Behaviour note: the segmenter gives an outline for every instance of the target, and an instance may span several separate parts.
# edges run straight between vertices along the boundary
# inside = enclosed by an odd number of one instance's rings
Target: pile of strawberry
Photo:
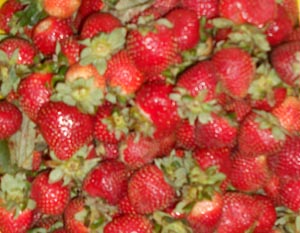
[[[93,232],[116,233],[245,233],[300,232],[300,35],[297,5],[295,0],[78,0],[7,0],[0,9],[0,82],[0,233],[80,233]]]

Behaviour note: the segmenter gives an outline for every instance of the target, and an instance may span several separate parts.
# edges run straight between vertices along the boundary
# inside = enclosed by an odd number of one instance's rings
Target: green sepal
[[[10,157],[10,153],[8,144],[7,140],[0,140],[0,174],[11,173],[16,169],[12,166],[12,165]]]

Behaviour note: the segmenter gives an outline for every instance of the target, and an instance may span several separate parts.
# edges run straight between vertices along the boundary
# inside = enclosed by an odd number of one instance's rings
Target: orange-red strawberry
[[[21,112],[14,104],[10,103],[5,100],[1,101],[0,102],[0,140],[3,139],[8,138],[19,130],[21,126],[23,117]]]
[[[104,228],[104,233],[121,233],[119,232],[125,233],[129,233],[133,232],[140,233],[152,233],[154,228],[154,227],[151,221],[144,216],[143,215],[133,214],[126,214],[121,216],[113,218],[113,220],[108,223]]]
[[[218,73],[221,84],[227,94],[235,98],[243,98],[247,95],[249,86],[254,77],[255,68],[251,56],[246,52],[239,48],[223,48],[215,53],[212,58],[212,60],[216,68],[217,73]]]
[[[218,9],[219,1],[217,0],[196,0],[198,1],[190,0],[182,0],[181,3],[183,7],[188,9],[193,10],[197,13],[198,18],[205,17],[209,19],[213,18],[217,16],[218,16]]]
[[[62,180],[54,183],[49,183],[49,172],[45,171],[37,175],[34,179],[32,183],[31,192],[31,197],[36,203],[36,207],[38,211],[44,214],[53,215],[58,215],[63,213],[66,206],[69,201],[70,197],[70,190],[68,186],[63,186]]]
[[[121,199],[127,190],[127,186],[129,174],[127,167],[123,163],[116,160],[107,160],[100,163],[86,176],[84,180],[82,189],[86,192],[93,197],[98,197],[102,198],[111,204],[117,204]]]
[[[55,53],[56,43],[64,39],[65,38],[72,36],[73,32],[69,19],[60,19],[55,17],[49,16],[41,20],[34,26],[32,34],[32,39],[35,45],[39,50],[41,52],[45,55],[51,55]]]
[[[144,214],[148,214],[152,213],[157,210],[161,210],[166,208],[172,204],[175,200],[175,190],[170,184],[166,182],[163,171],[159,169],[156,165],[152,164],[148,164],[135,171],[129,181],[128,188],[128,194],[129,200],[131,204],[134,208],[137,213]]]
[[[0,11],[0,29],[6,32],[7,34],[10,30],[10,28],[9,23],[14,14],[15,13],[23,8],[23,5],[17,0],[8,0],[1,6]]]
[[[196,46],[200,39],[200,32],[199,34],[200,26],[199,21],[197,17],[197,14],[192,10],[187,9],[183,8],[176,8],[168,13],[165,17],[167,19],[173,24],[172,30],[174,37],[179,49],[182,51],[183,50],[190,49]]]
[[[68,18],[70,17],[77,11],[81,4],[81,0],[43,0],[42,3],[43,9],[48,15],[53,16],[59,18]]]
[[[62,102],[53,102],[51,101],[44,104],[41,108],[38,114],[37,121],[40,130],[43,136],[51,149],[60,160],[65,160],[71,157],[78,150],[83,146],[87,144],[92,140],[93,132],[93,118],[89,115],[81,113],[76,107],[68,105]]]
[[[25,113],[27,114],[30,119],[36,122],[38,112],[42,105],[49,101],[50,101],[51,91],[50,83],[53,76],[53,73],[32,73],[21,80],[18,89],[19,100],[20,106]]]

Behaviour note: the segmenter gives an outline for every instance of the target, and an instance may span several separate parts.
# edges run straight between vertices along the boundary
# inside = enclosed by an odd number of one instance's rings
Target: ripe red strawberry
[[[7,34],[10,30],[9,22],[14,14],[15,13],[23,8],[23,5],[17,0],[8,0],[1,6],[0,11],[0,29],[6,32]]]
[[[173,90],[173,86],[166,84],[163,82],[153,82],[144,84],[137,92],[136,95],[136,104],[141,111],[141,112],[145,114],[149,120],[153,123],[154,127],[156,128],[154,134],[155,137],[160,137],[164,135],[168,135],[175,129],[177,125],[180,121],[177,111],[177,106],[175,101],[171,100],[169,96]]]
[[[172,64],[176,56],[176,45],[171,28],[157,22],[154,22],[152,28],[148,25],[145,29],[145,26],[140,26],[136,29],[133,29],[128,32],[127,41],[127,48],[129,55],[136,65],[138,69],[146,74],[151,75],[155,75],[159,74],[164,70],[170,65]]]
[[[173,24],[172,30],[174,38],[178,46],[179,50],[183,51],[184,50],[190,49],[196,46],[199,41],[200,37],[200,32],[199,34],[200,26],[199,21],[197,17],[197,14],[192,10],[191,10],[184,8],[176,8],[168,13],[165,17],[166,18]]]
[[[280,177],[273,173],[268,181],[263,188],[263,189],[267,196],[274,204],[274,205],[278,206],[282,205],[281,202],[279,193],[280,191],[280,185],[281,181]],[[273,167],[269,166],[270,169],[273,169],[271,168]],[[270,157],[269,155],[268,160]]]
[[[120,87],[120,94],[128,95],[133,94],[138,90],[145,80],[144,76],[141,71],[137,69],[135,65],[128,55],[127,51],[123,50],[113,56],[108,62],[107,68],[104,75],[109,87]]]
[[[123,214],[137,214],[137,213],[134,208],[130,202],[128,195],[128,193],[126,193],[121,199],[118,204],[118,213]]]
[[[220,103],[227,114],[232,115],[236,118],[237,122],[242,122],[247,115],[251,112],[252,108],[252,107],[249,100],[247,98],[243,99],[235,99],[231,97],[224,93],[220,93],[218,96],[219,103]],[[221,100],[221,99],[225,97],[225,100]]]
[[[188,9],[193,10],[197,13],[198,18],[205,17],[208,19],[214,18],[214,17],[218,16],[218,9],[219,1],[217,0],[199,0],[195,1],[191,0],[182,0],[181,3],[183,7]]]
[[[79,62],[80,57],[80,53],[82,49],[83,46],[79,44],[77,38],[73,37],[68,37],[60,41],[61,48],[61,52],[67,59],[69,65],[72,65],[78,62]]]
[[[102,32],[107,33],[111,32],[115,29],[122,26],[120,20],[116,17],[109,13],[101,12],[95,12],[88,16],[83,23],[82,26],[80,33],[80,38],[82,39],[91,38]]]
[[[300,27],[295,27],[297,28],[293,28],[292,32],[285,38],[285,41],[289,42],[294,41],[300,41]]]
[[[189,213],[186,218],[188,222],[192,228],[194,232],[214,232],[214,231],[219,223],[222,215],[223,202],[223,198],[221,194],[217,193],[215,193],[211,198],[211,200],[206,200],[206,199],[196,202]]]
[[[35,49],[34,47],[29,41],[19,37],[8,37],[0,41],[0,50],[4,51],[7,54],[8,58],[11,58],[14,52],[18,49],[18,55],[17,64],[19,64],[32,65],[34,62],[34,58],[37,54]]]
[[[119,232],[125,233],[129,233],[133,232],[140,233],[152,233],[153,231],[153,226],[151,222],[146,217],[141,215],[126,214],[115,218],[104,227],[104,233],[121,233]]]
[[[76,107],[68,105],[62,102],[52,102],[50,101],[42,106],[38,114],[37,121],[40,130],[43,136],[51,149],[59,159],[64,160],[69,158],[78,150],[83,146],[87,144],[92,140],[93,130],[93,118],[89,115],[81,113]]]
[[[27,115],[30,119],[36,122],[38,112],[42,105],[49,101],[50,101],[51,91],[50,83],[53,76],[53,73],[32,73],[21,80],[18,88],[19,102],[22,109]]]
[[[81,0],[54,0],[56,1],[50,0],[43,0],[42,4],[43,8],[43,9],[48,15],[53,16],[59,18],[68,18],[70,17],[77,11],[81,4]]]
[[[298,2],[293,0],[284,0],[279,4],[281,4],[289,15],[290,18],[293,24],[293,26],[296,26],[299,19],[299,10]]]
[[[245,156],[256,156],[261,154],[268,155],[272,154],[278,151],[282,146],[284,142],[285,138],[285,134],[279,123],[278,119],[270,113],[259,111],[255,112],[251,112],[241,123],[239,128],[238,139],[238,143],[239,151]]]
[[[8,138],[19,130],[21,126],[23,117],[22,118],[22,114],[20,111],[15,105],[4,100],[0,102],[0,140],[3,139]]]
[[[293,211],[298,212],[300,208],[300,192],[299,194],[300,188],[300,182],[299,178],[290,178],[292,179],[283,180],[281,181],[280,186],[279,193],[280,199],[282,204]]]
[[[113,204],[117,204],[121,199],[127,190],[127,186],[129,174],[127,167],[123,163],[116,160],[108,160],[100,163],[90,172],[84,180],[83,185],[83,190],[93,197],[99,197],[105,199],[108,203]]]
[[[300,50],[300,42],[298,41],[293,41],[295,42],[290,42],[282,44],[276,47],[271,53],[271,62],[276,71],[281,79],[288,84],[292,86],[299,83],[299,69],[296,68],[299,66],[299,56],[296,54],[299,54]]]
[[[41,20],[34,26],[32,34],[32,39],[35,45],[39,50],[41,52],[45,55],[51,55],[55,53],[56,43],[64,39],[65,38],[72,36],[73,32],[70,22],[70,20],[66,19],[61,19],[54,17],[49,16],[49,17],[44,18]]]
[[[278,11],[277,16],[268,26],[266,30],[267,39],[271,46],[274,46],[279,44],[283,42],[288,35],[292,32],[293,28],[293,24],[288,14],[284,8],[280,5],[278,5]]]
[[[54,183],[49,183],[49,172],[46,171],[39,174],[35,177],[32,183],[31,193],[31,197],[36,203],[36,207],[38,211],[44,214],[53,215],[58,215],[63,213],[66,206],[69,201],[70,197],[70,190],[68,186],[63,186],[62,180]]]
[[[128,194],[129,200],[131,204],[134,208],[137,213],[144,214],[148,214],[153,212],[157,210],[161,210],[166,208],[172,204],[175,199],[175,189],[169,184],[165,181],[164,174],[156,165],[152,164],[148,164],[139,169],[140,170],[135,171],[129,181],[128,188]]]
[[[220,16],[231,20],[235,23],[237,24],[241,24],[245,23],[245,20],[243,16],[243,6],[244,1],[240,1],[224,0],[220,0],[219,3],[219,12]],[[227,37],[227,32],[226,35]]]
[[[287,96],[283,102],[271,111],[276,116],[280,123],[282,127],[290,133],[295,133],[299,131],[300,129],[300,101],[297,97],[291,96]]]
[[[253,62],[251,56],[246,52],[239,48],[223,48],[215,53],[212,58],[214,64],[222,86],[227,94],[235,98],[244,98],[247,94],[248,89],[252,80],[254,76],[254,71],[255,71]]]
[[[191,125],[188,120],[182,120],[176,128],[175,130],[176,138],[176,146],[177,148],[181,148],[189,150],[192,150],[196,148],[197,147],[196,143],[195,132],[195,127],[192,123]]]
[[[242,154],[238,152],[235,155],[232,160],[232,168],[230,174],[230,179],[231,183],[237,190],[245,192],[254,192],[258,190],[264,186],[268,181],[270,176],[270,172],[268,166],[267,159],[265,155],[259,155],[255,157],[246,157]]]

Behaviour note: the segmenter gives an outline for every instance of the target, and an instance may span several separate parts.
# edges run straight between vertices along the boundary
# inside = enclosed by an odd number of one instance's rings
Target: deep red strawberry
[[[285,41],[289,42],[294,41],[300,41],[300,27],[295,27],[297,28],[294,28],[290,34],[285,38]]]
[[[81,4],[81,0],[58,0],[54,1],[50,0],[43,0],[42,4],[43,8],[43,9],[48,15],[53,16],[59,18],[68,18],[72,16],[77,11]]]
[[[300,207],[300,197],[299,193],[300,189],[300,182],[299,178],[290,178],[292,179],[283,180],[281,181],[280,186],[279,193],[280,199],[282,204],[288,208],[296,212],[299,211]]]
[[[0,11],[0,29],[6,32],[7,34],[10,30],[10,28],[9,23],[14,14],[15,13],[23,8],[23,5],[17,0],[8,0],[1,6]]]
[[[4,100],[0,102],[0,139],[4,139],[9,137],[15,133],[20,129],[22,122],[23,117],[21,112],[15,105]]]
[[[54,215],[58,215],[63,213],[66,206],[69,201],[70,197],[70,190],[68,186],[63,186],[62,180],[54,183],[49,183],[49,172],[46,171],[39,174],[35,177],[32,183],[31,193],[31,197],[36,203],[36,207],[38,211],[44,214]]]
[[[243,5],[244,1],[240,1],[224,0],[220,0],[219,3],[219,13],[221,17],[224,17],[233,21],[234,23],[239,24],[245,23],[245,20],[243,16]]]
[[[66,19],[59,19],[55,17],[50,16],[41,20],[34,26],[32,35],[32,39],[35,45],[39,50],[41,52],[45,55],[51,55],[55,53],[56,43],[64,39],[65,38],[72,36],[73,32],[70,22],[70,20]]]
[[[195,132],[195,127],[192,123],[191,125],[188,120],[182,120],[176,128],[176,133],[175,131],[176,137],[176,146],[177,148],[181,148],[189,150],[192,150],[196,148],[197,147],[196,143]]]
[[[197,14],[198,18],[205,17],[209,19],[213,18],[217,16],[218,16],[218,9],[219,1],[217,0],[200,0],[196,1],[190,0],[182,0],[182,6],[185,8],[195,11]]]
[[[43,105],[40,110],[38,114],[37,121],[39,128],[43,136],[51,149],[60,160],[65,160],[71,157],[78,150],[83,146],[87,144],[92,140],[93,130],[93,118],[89,115],[81,113],[76,107],[68,105],[62,102],[52,102],[50,101]]]

